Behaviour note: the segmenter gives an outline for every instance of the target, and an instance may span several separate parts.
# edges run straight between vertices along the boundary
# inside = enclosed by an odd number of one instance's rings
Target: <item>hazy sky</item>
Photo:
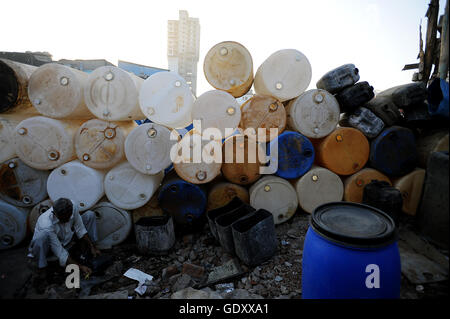
[[[263,0],[255,1],[233,0],[222,1],[210,0],[169,1],[133,0],[120,1],[110,0],[88,0],[66,1],[37,0],[26,1],[20,0],[8,1],[4,0],[0,7],[3,13],[0,22],[0,51],[49,51],[55,59],[105,59],[117,65],[118,59],[167,69],[167,19],[178,19],[178,9],[188,10],[190,16],[200,18],[200,58],[198,66],[198,95],[213,88],[207,83],[203,74],[203,60],[208,50],[216,43],[227,40],[238,41],[252,53],[255,73],[258,66],[272,53],[281,49],[294,48],[304,53],[311,63],[313,73],[310,88],[314,88],[318,79],[329,70],[346,63],[354,63],[359,68],[362,81],[367,81],[378,91],[392,86],[409,82],[414,71],[401,71],[405,63],[416,63],[419,46],[419,24],[422,18],[424,41],[426,33],[426,11],[430,0]],[[440,0],[440,11],[444,12],[445,0]]]

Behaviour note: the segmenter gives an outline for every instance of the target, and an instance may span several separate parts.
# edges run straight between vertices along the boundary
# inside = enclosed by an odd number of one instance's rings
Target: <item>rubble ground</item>
[[[301,299],[301,272],[303,245],[310,215],[299,211],[289,221],[276,226],[278,242],[278,252],[273,258],[256,267],[247,267],[236,258],[226,253],[214,239],[206,224],[203,231],[178,238],[175,245],[168,254],[160,256],[143,256],[137,253],[133,231],[124,243],[102,253],[113,255],[114,261],[101,278],[93,276],[85,281],[82,277],[80,289],[68,289],[65,285],[67,273],[57,264],[50,264],[44,276],[31,271],[26,264],[26,242],[17,248],[0,252],[0,298],[143,298],[228,298],[235,299],[254,298]],[[448,280],[420,285],[411,284],[402,274],[401,299],[414,299],[448,297]],[[210,272],[216,267],[223,265],[233,260],[237,261],[242,272],[230,279],[208,285],[206,281]],[[122,275],[130,268],[135,268],[153,276],[153,280],[146,283],[147,291],[141,296],[135,292],[138,282]]]

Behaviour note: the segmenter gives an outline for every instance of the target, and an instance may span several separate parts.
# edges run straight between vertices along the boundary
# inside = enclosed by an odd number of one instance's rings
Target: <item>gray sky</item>
[[[44,0],[36,1],[15,0],[3,2],[1,6],[3,13],[0,23],[0,51],[49,51],[55,59],[92,59],[103,58],[117,65],[118,59],[167,69],[167,19],[178,19],[178,9],[188,10],[190,16],[199,18],[201,29],[197,95],[212,89],[203,76],[203,59],[209,49],[218,42],[232,40],[242,43],[252,54],[255,73],[258,66],[271,54],[280,49],[293,48],[303,52],[311,62],[313,74],[310,88],[315,88],[315,83],[327,71],[346,63],[355,63],[360,70],[361,81],[367,81],[378,91],[392,86],[410,82],[413,71],[401,71],[404,64],[417,62],[419,43],[419,24],[422,18],[424,41],[426,33],[426,11],[430,0],[269,0],[252,1],[236,0],[183,1],[93,0],[61,1]],[[440,0],[440,12],[444,10],[445,0]]]

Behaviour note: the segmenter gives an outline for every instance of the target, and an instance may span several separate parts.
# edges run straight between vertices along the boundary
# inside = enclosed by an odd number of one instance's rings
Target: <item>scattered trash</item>
[[[232,292],[234,289],[234,284],[232,283],[226,283],[222,284],[219,284],[215,285],[216,290],[220,292],[221,293],[225,292],[226,293]]]
[[[208,279],[206,285],[208,286],[220,283],[220,282],[228,280],[235,278],[244,274],[238,262],[234,258],[221,266],[216,267],[212,269],[212,270],[209,274]]]
[[[274,280],[277,282],[279,282],[283,280],[283,278],[277,275]]]
[[[416,291],[421,293],[424,292],[424,286],[420,285],[417,285],[416,287]]]
[[[147,287],[145,284],[146,280],[151,281],[153,278],[153,276],[147,274],[139,270],[134,268],[130,268],[125,272],[124,276],[135,280],[139,282],[138,286],[135,290],[139,295],[143,295],[146,291]]]

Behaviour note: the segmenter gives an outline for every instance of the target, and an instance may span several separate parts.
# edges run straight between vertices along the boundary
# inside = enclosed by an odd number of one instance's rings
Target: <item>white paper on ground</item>
[[[152,276],[134,268],[131,268],[127,270],[127,272],[123,275],[131,279],[135,280],[139,282],[138,286],[135,290],[139,295],[143,295],[145,292],[147,288],[148,287],[144,285],[146,280],[151,281],[152,281],[153,277],[154,276]]]

